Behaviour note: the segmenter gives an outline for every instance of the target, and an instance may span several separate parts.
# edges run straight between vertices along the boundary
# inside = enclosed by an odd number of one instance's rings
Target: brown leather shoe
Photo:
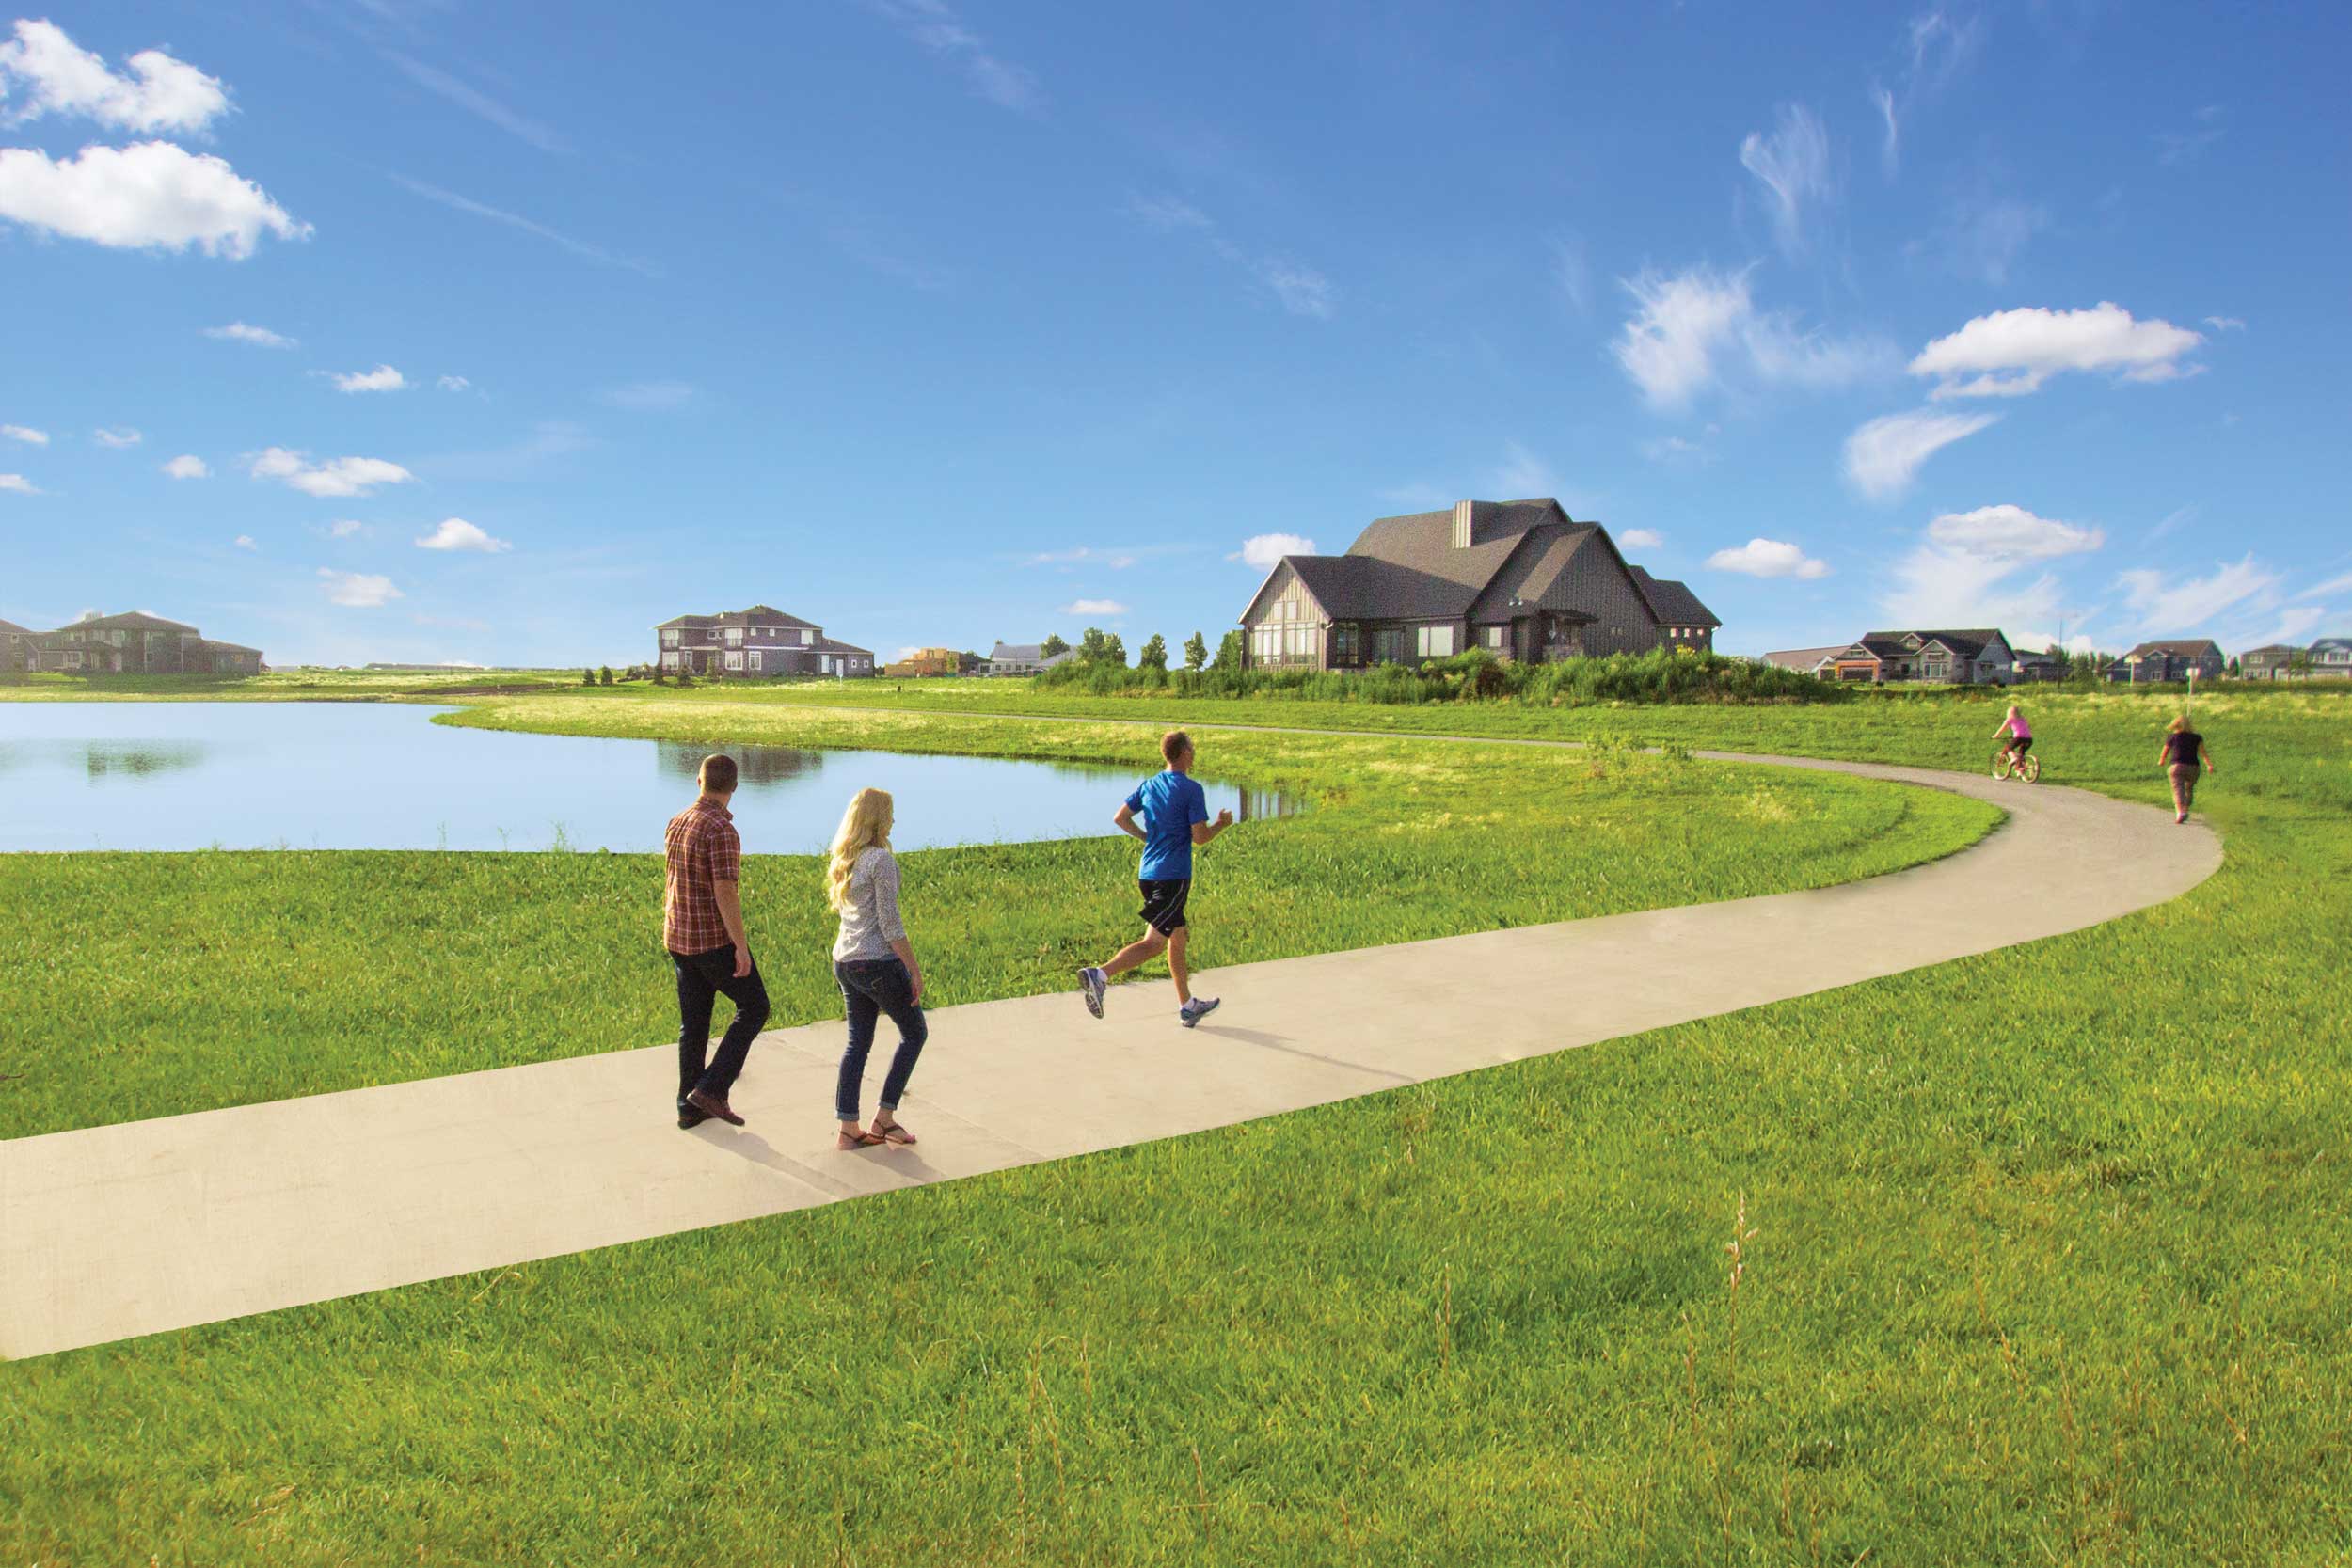
[[[738,1127],[746,1126],[745,1119],[734,1111],[724,1099],[712,1096],[699,1089],[688,1093],[687,1100],[689,1105],[709,1117]]]

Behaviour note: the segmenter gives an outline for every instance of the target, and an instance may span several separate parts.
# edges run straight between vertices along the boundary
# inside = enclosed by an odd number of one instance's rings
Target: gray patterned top
[[[874,847],[863,852],[851,871],[846,902],[839,913],[839,931],[832,952],[835,961],[862,961],[895,958],[890,942],[907,940],[898,904],[899,872],[894,854],[887,848]]]

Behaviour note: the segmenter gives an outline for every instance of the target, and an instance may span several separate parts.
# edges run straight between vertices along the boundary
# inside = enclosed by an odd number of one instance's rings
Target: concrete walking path
[[[1224,1008],[1194,1032],[1178,1028],[1168,981],[1114,987],[1105,1022],[1089,1019],[1073,991],[943,1008],[902,1116],[923,1139],[915,1148],[835,1152],[829,1105],[842,1027],[835,1020],[763,1035],[733,1098],[749,1127],[674,1128],[675,1047],[663,1046],[0,1142],[0,1357],[19,1358],[482,1270],[1212,1128],[1842,986],[2102,923],[2182,895],[2218,869],[2220,843],[2201,822],[2175,828],[2169,812],[2080,791],[1910,768],[1699,752],[1709,758],[1836,770],[1996,800],[2011,818],[1978,846],[1936,863],[1844,886],[1236,966],[1201,976]],[[894,1036],[885,1028],[868,1076],[868,1109]]]

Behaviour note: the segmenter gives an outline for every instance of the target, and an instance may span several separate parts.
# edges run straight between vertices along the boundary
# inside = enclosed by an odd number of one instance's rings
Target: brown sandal
[[[895,1122],[875,1130],[882,1139],[892,1145],[910,1146],[918,1143],[916,1136],[901,1125]]]
[[[860,1148],[880,1146],[887,1142],[884,1138],[861,1129],[842,1129],[837,1133],[836,1148],[837,1151],[850,1151]]]

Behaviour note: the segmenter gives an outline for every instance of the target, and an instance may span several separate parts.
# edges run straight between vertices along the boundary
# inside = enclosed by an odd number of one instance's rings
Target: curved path
[[[1711,759],[1830,769],[1994,800],[2010,818],[1979,845],[1939,862],[1843,886],[1231,967],[1207,977],[1225,1008],[1195,1032],[1175,1028],[1168,981],[1115,988],[1107,1022],[1092,1022],[1071,993],[944,1008],[906,1116],[927,1136],[918,1148],[835,1153],[828,1107],[841,1025],[824,1022],[764,1035],[733,1098],[750,1127],[674,1130],[675,1048],[659,1047],[0,1142],[0,1357],[28,1356],[636,1240],[1215,1127],[1830,989],[2094,925],[2181,895],[2219,867],[2220,843],[2201,823],[2175,828],[2169,813],[2092,794],[1918,769],[1705,752]]]

